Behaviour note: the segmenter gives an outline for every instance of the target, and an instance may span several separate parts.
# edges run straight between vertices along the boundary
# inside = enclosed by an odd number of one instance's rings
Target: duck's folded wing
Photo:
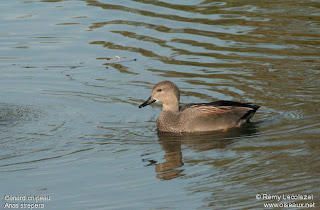
[[[220,101],[216,102],[197,104],[189,104],[185,105],[180,108],[181,115],[180,120],[182,124],[185,124],[185,129],[188,130],[204,131],[213,130],[227,129],[236,126],[240,126],[251,118],[259,107],[260,106],[247,104],[237,103],[226,101]]]
[[[223,129],[241,125],[242,124],[247,121],[246,115],[254,110],[248,107],[224,106],[207,106],[196,104],[189,107],[183,111],[185,113],[181,116],[188,116],[189,122],[189,126],[192,127],[207,128],[207,127],[211,129],[215,128],[216,129]],[[184,120],[186,119],[181,119]]]
[[[181,106],[180,109],[181,112],[185,111],[188,112],[194,112],[198,114],[195,116],[210,118],[212,119],[221,115],[227,115],[232,114],[233,117],[238,117],[238,119],[244,122],[249,120],[260,107],[259,105],[255,105],[248,103],[242,103],[230,101],[214,101],[216,102],[206,103],[202,103],[186,104]]]
[[[245,115],[249,112],[253,110],[253,109],[249,107],[245,107],[227,106],[204,106],[200,104],[196,104],[191,106],[184,110],[189,110],[189,111],[194,113],[194,115],[198,116],[211,118],[214,116],[228,115],[232,114],[238,116],[238,119]]]

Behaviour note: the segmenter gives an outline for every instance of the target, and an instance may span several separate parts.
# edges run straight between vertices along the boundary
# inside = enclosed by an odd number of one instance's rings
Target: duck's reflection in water
[[[155,169],[157,173],[157,178],[165,180],[173,179],[182,175],[181,172],[185,171],[182,169],[177,169],[185,164],[182,161],[181,140],[182,139],[179,139],[175,136],[167,136],[168,133],[164,133],[160,134],[160,132],[158,132],[159,140],[162,147],[165,152],[165,159],[166,161],[162,163],[155,164]]]
[[[168,180],[176,178],[185,175],[182,173],[185,169],[181,168],[184,165],[182,157],[183,157],[181,147],[183,145],[193,149],[197,152],[199,152],[216,149],[221,149],[226,147],[234,142],[246,137],[254,134],[258,132],[255,124],[251,123],[241,128],[230,129],[225,133],[220,131],[201,133],[172,133],[158,132],[159,143],[161,144],[163,149],[165,153],[165,162],[161,163],[157,163],[157,161],[153,161],[151,165],[155,165],[155,169],[157,173],[156,178],[164,180]]]

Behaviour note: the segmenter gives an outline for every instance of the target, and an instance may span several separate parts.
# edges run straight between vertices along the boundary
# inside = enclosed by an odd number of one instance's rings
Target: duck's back
[[[228,129],[232,127],[239,126],[248,121],[254,114],[260,106],[246,103],[242,103],[230,101],[217,101],[209,103],[187,104],[180,107],[180,123],[182,132],[210,131],[215,130]]]

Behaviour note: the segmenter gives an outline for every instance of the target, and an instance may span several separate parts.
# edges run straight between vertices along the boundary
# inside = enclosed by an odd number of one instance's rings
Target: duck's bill
[[[139,106],[139,108],[141,108],[151,104],[155,102],[157,100],[154,99],[150,96],[146,101]]]

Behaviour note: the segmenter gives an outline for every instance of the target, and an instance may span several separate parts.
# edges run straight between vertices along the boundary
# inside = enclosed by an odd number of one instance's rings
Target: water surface
[[[257,193],[275,195],[290,194],[313,195],[313,199],[284,202],[313,203],[319,207],[320,186],[319,181],[320,134],[319,89],[319,44],[319,2],[310,0],[274,1],[157,1],[125,0],[117,1],[73,1],[61,0],[21,1],[13,0],[0,2],[0,204],[11,203],[4,196],[50,196],[50,201],[42,201],[48,209],[257,209],[274,200],[255,199]],[[249,124],[240,129],[231,130],[226,133],[219,132],[182,135],[157,133],[155,122],[160,111],[160,104],[138,109],[138,105],[148,98],[154,83],[169,79],[180,87],[182,103],[207,102],[215,100],[230,100],[254,103],[262,106]]]

